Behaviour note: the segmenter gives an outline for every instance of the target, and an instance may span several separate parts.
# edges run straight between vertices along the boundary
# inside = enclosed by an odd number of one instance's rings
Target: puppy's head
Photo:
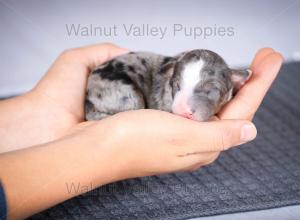
[[[250,71],[244,70],[238,70],[230,69],[222,58],[217,54],[208,50],[194,50],[182,54],[178,56],[174,64],[174,68],[172,78],[170,79],[170,83],[172,90],[173,99],[172,112],[187,118],[199,121],[205,121],[218,112],[223,105],[231,99],[233,94],[246,82],[250,75]]]

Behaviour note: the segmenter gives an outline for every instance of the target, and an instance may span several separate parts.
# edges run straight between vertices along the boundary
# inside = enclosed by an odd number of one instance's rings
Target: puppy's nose
[[[186,118],[191,119],[193,118],[193,114],[188,112],[185,112],[185,114],[184,112],[182,116]]]
[[[191,119],[193,118],[193,112],[190,107],[186,104],[184,103],[179,104],[181,105],[176,106],[174,113],[183,117]]]

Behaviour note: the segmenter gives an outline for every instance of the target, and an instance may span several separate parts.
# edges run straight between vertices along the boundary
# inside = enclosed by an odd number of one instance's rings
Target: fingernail
[[[252,140],[256,137],[257,131],[254,125],[252,124],[246,124],[242,126],[241,135],[241,141],[243,142],[247,142]]]

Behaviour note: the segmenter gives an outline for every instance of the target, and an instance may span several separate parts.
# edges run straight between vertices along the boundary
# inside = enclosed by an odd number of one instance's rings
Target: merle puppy
[[[222,58],[217,54],[211,51],[199,49],[181,53],[174,57],[165,56],[147,52],[132,52],[122,55],[104,63],[93,70],[88,79],[86,100],[85,103],[85,112],[86,120],[98,120],[119,112],[147,108],[161,110],[174,113],[190,119],[201,121],[205,121],[218,112],[223,105],[230,100],[235,93],[246,81],[250,75],[250,71],[230,69]]]

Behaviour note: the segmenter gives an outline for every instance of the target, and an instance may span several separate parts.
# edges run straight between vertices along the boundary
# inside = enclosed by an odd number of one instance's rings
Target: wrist
[[[98,186],[124,179],[129,177],[124,171],[127,159],[123,152],[120,137],[118,133],[118,123],[113,120],[107,119],[99,121],[92,121],[81,123],[72,128],[66,136],[60,140],[61,144],[59,145],[66,145],[75,156],[80,155],[77,161],[82,161],[81,164],[89,164],[92,173],[89,175],[92,177],[93,185]]]

